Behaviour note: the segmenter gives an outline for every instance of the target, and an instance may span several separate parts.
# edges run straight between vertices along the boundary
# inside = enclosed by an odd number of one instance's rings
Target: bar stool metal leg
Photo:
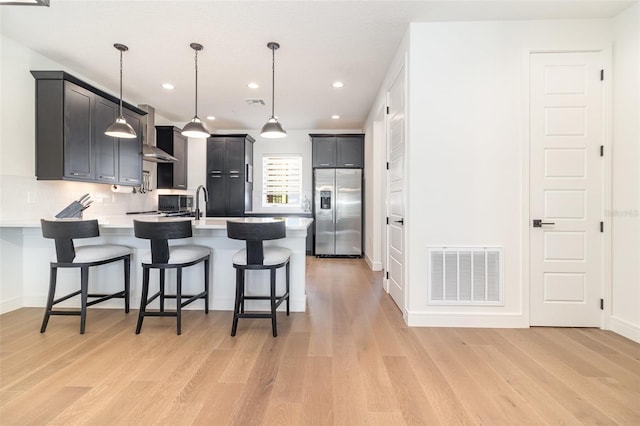
[[[270,272],[270,295],[271,311],[272,329],[273,337],[277,337],[276,309],[276,269],[271,267]]]
[[[129,313],[130,309],[130,273],[131,255],[124,258],[124,287],[125,295],[124,293],[125,305],[125,313]]]
[[[160,312],[164,312],[165,308],[165,269],[159,269],[159,276],[160,276],[159,280],[160,284],[159,283],[160,304]]]
[[[182,292],[182,268],[178,267],[177,270],[177,280],[176,289],[177,287],[176,296],[176,305],[177,327],[177,335],[181,335],[181,321],[182,299],[181,300]]]
[[[54,299],[57,280],[57,268],[51,265],[50,270],[50,280],[49,291],[48,295],[47,304],[43,321],[40,332],[44,333],[46,330],[53,304]]]
[[[84,334],[85,330],[86,318],[87,309],[88,287],[88,266],[82,266],[81,269],[81,313],[80,334]]]
[[[140,333],[146,309],[147,300],[148,296],[149,278],[149,272],[150,272],[149,268],[143,267],[143,279],[142,292],[138,320],[136,328],[136,334]]]
[[[205,288],[205,314],[208,314],[209,310],[209,267],[210,259],[209,257],[205,260],[204,264],[205,272],[204,270]]]

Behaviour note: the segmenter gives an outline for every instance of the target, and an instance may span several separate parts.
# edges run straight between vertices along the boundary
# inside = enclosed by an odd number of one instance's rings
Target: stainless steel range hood
[[[178,162],[177,158],[174,157],[156,146],[155,119],[155,109],[149,105],[143,105],[138,105],[139,108],[147,112],[145,125],[143,127],[143,160],[146,161],[160,163],[169,163]]]

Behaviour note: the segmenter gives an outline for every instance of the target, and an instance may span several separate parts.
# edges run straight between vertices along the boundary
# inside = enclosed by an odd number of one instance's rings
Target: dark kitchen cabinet
[[[324,135],[311,134],[312,146],[312,166],[315,168],[364,168],[364,134],[358,134]]]
[[[177,158],[176,163],[158,163],[157,168],[157,189],[187,189],[188,157],[188,149],[187,138],[181,134],[181,130],[173,126],[156,126],[156,146]]]
[[[36,177],[40,180],[70,180],[127,185],[140,185],[142,178],[142,133],[141,118],[146,112],[123,102],[123,114],[128,122],[135,130],[138,136],[133,139],[122,139],[106,136],[104,132],[110,124],[114,122],[118,114],[118,99],[62,71],[31,71],[36,81]]]
[[[209,194],[209,201],[207,205],[207,216],[244,216],[245,211],[251,210],[253,186],[252,174],[253,162],[253,146],[254,140],[250,135],[241,134],[239,135],[212,135],[207,141],[207,187]]]

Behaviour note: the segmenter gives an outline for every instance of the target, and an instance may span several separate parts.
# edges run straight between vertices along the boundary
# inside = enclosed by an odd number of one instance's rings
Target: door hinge
[[[601,233],[604,232],[604,223],[602,220],[600,223],[600,231]]]
[[[389,170],[390,164],[389,162],[386,162],[386,170]]]
[[[386,114],[388,115],[390,112],[390,107],[388,106],[386,106]]]
[[[604,71],[605,70],[601,69],[600,74],[600,80],[603,81],[604,79]]]
[[[388,281],[389,277],[389,273],[387,270],[386,274],[386,278]]]
[[[387,217],[386,220],[386,224],[389,225],[389,217]]]
[[[600,147],[600,156],[603,157],[604,155],[604,147],[602,144]]]
[[[600,309],[603,310],[604,310],[604,299],[601,298],[600,301]]]

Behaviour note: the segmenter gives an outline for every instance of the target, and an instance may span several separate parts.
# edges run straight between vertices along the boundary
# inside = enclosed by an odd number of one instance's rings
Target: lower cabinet
[[[207,216],[244,216],[245,208],[245,188],[244,175],[235,174],[233,175],[209,175],[207,178],[207,185],[209,196],[209,201],[207,204]]]

